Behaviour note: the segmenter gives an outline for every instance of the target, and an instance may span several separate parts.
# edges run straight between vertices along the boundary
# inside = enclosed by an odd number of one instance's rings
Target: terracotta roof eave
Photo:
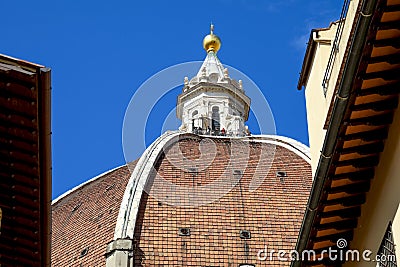
[[[3,63],[11,64],[15,66],[19,66],[23,68],[28,70],[33,71],[36,69],[44,68],[45,66],[27,61],[12,57],[1,54],[0,55],[0,62],[5,62]]]
[[[332,160],[331,156],[335,152],[337,138],[339,134],[339,130],[348,107],[349,97],[352,88],[353,78],[356,73],[361,58],[365,40],[367,35],[372,16],[359,16],[356,23],[356,30],[351,42],[349,44],[351,48],[346,61],[345,71],[340,82],[337,94],[332,112],[332,116],[326,134],[324,143],[319,161],[306,211],[296,245],[296,250],[300,252],[307,248],[312,227],[321,199],[324,186]],[[366,0],[362,8],[362,13],[367,14],[373,13],[378,0]],[[292,267],[300,266],[301,262],[296,261],[291,264]]]
[[[314,32],[318,32],[317,31],[316,29],[312,29],[310,35],[309,40],[307,44],[306,52],[304,57],[302,67],[300,72],[300,76],[298,81],[297,88],[299,90],[301,90],[303,85],[305,85],[305,83],[310,71],[310,68],[315,51],[316,43],[313,39]]]
[[[331,21],[328,27],[321,28],[317,28],[313,30],[320,32],[318,31],[323,31],[330,30],[333,25],[339,23],[340,21],[340,19],[332,22]]]
[[[300,76],[298,81],[297,88],[299,90],[303,89],[302,88],[306,83],[306,81],[310,72],[310,69],[315,52],[316,45],[317,41],[314,41],[313,34],[322,31],[330,30],[333,25],[338,23],[339,21],[338,19],[337,21],[331,22],[329,26],[325,28],[322,28],[312,29],[310,35],[308,43],[307,41],[307,46],[305,55],[303,61],[302,67],[300,72]]]
[[[51,246],[51,205],[52,183],[52,171],[51,148],[51,69],[43,67],[36,72],[39,74],[38,84],[40,89],[39,100],[40,105],[39,107],[40,129],[41,133],[39,137],[40,163],[41,189],[40,196],[41,210],[44,215],[41,219],[41,224],[42,230],[41,234],[42,242],[42,256],[45,266],[50,266],[51,262],[51,252],[50,254]]]

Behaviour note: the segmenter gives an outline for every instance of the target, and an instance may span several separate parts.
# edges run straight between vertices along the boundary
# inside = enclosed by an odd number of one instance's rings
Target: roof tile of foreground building
[[[0,165],[0,266],[50,266],[50,230],[51,170],[51,70],[40,65],[0,54]]]
[[[277,257],[270,261],[257,261],[257,252],[266,246],[270,249],[294,249],[311,185],[311,169],[307,160],[289,147],[280,144],[277,138],[275,143],[252,139],[211,138],[185,134],[165,147],[162,153],[152,163],[155,169],[147,179],[146,192],[142,192],[133,235],[134,245],[133,254],[134,266],[236,266],[243,263],[249,263],[258,265],[279,266],[290,264],[277,261]],[[55,266],[105,266],[104,256],[106,244],[112,241],[123,194],[130,178],[130,174],[127,167],[121,167],[69,193],[53,205],[53,246],[52,261]],[[213,201],[207,201],[202,205],[190,205],[191,195],[180,195],[171,191],[171,184],[183,188],[194,189],[211,185],[222,177],[230,178],[225,193],[219,196]],[[221,194],[218,189],[211,186],[208,194],[204,194],[204,198],[214,197],[213,193]],[[245,167],[239,170],[229,164],[246,161]],[[268,156],[266,160],[272,163],[269,167],[261,158],[263,154]],[[191,166],[194,161],[197,165]]]

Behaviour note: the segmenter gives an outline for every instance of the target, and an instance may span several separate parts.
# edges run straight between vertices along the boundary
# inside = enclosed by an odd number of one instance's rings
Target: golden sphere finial
[[[210,34],[206,36],[205,37],[203,40],[203,45],[204,49],[208,52],[212,51],[216,53],[217,53],[221,46],[221,41],[219,37],[213,33],[214,29],[214,26],[211,22],[210,29]]]

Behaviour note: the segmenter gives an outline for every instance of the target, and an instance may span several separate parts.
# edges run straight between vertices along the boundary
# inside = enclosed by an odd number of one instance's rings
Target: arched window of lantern
[[[219,108],[218,106],[214,106],[213,108],[212,106],[212,130],[217,131],[221,130],[220,129],[220,117]]]

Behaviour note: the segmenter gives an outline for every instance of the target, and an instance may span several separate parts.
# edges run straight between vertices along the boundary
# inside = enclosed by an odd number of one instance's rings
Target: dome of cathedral
[[[257,251],[267,246],[272,249],[293,249],[301,224],[311,185],[311,171],[307,148],[292,139],[275,136],[255,136],[237,139],[218,137],[208,137],[183,133],[165,134],[153,143],[158,144],[148,148],[140,160],[133,163],[134,170],[131,174],[127,166],[122,166],[91,179],[52,202],[52,266],[105,266],[107,257],[116,251],[109,247],[113,240],[127,239],[131,241],[130,254],[135,266],[237,266],[242,263],[261,264],[257,257]],[[225,175],[231,183],[224,183],[228,188],[221,194],[220,188],[212,187],[201,197],[206,200],[202,205],[184,206],[191,198],[171,192],[171,184],[193,189],[209,186],[219,180]],[[246,166],[236,167],[231,162],[246,162]],[[145,184],[146,191],[138,189],[141,183]],[[212,201],[206,201],[215,194],[220,195]],[[145,171],[151,164],[156,171]],[[267,159],[262,159],[263,151],[267,151]],[[188,160],[198,165],[187,164]],[[177,164],[177,160],[182,160],[181,165]],[[142,171],[141,175],[137,175],[137,170]],[[134,205],[129,206],[129,198]],[[252,188],[255,180],[258,185]],[[271,265],[280,262],[267,262]],[[142,160],[149,157],[154,160]],[[268,167],[263,160],[270,163]],[[169,184],[160,182],[168,180]]]
[[[105,260],[104,256],[106,244],[112,240],[117,217],[124,191],[130,176],[129,168],[125,165],[112,170],[95,177],[71,190],[53,201],[52,206],[52,245],[51,256],[52,266],[105,266]]]
[[[154,141],[137,161],[102,174],[66,193],[52,202],[52,265],[57,266],[236,266],[244,264],[248,266],[291,264],[274,258],[264,263],[258,259],[259,251],[267,247],[276,251],[294,249],[311,186],[311,172],[309,152],[307,147],[289,138],[271,135],[251,135],[248,127],[244,124],[248,117],[251,99],[245,94],[242,82],[230,78],[227,68],[223,67],[216,55],[221,43],[211,27],[211,32],[204,40],[204,47],[208,53],[197,75],[190,80],[185,76],[183,92],[178,96],[177,117],[183,121],[179,131],[168,131]]]

